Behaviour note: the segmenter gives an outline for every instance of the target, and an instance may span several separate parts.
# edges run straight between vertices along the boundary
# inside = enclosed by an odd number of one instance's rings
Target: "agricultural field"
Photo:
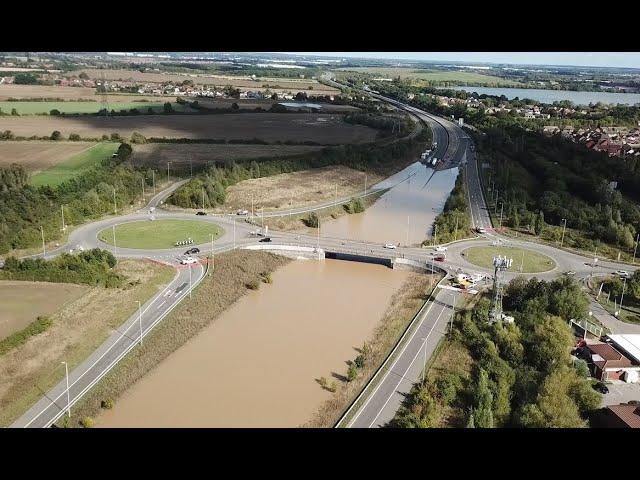
[[[225,99],[214,99],[198,97],[189,98],[190,101],[196,100],[202,106],[212,109],[230,109],[233,103],[237,103],[240,109],[252,109],[261,108],[268,111],[274,104],[282,102],[280,101],[265,99],[251,99],[247,100]],[[348,105],[340,105],[324,103],[320,103],[320,111],[333,113],[338,112],[348,112],[359,111],[360,109],[356,107]],[[292,101],[285,101],[288,103],[294,102]]]
[[[283,208],[287,208],[291,205],[298,207],[308,206],[332,200],[337,196],[341,198],[362,191],[364,187],[364,173],[344,166],[329,166],[321,168],[282,174],[267,177],[245,180],[227,188],[226,192],[225,209],[249,209],[252,197],[256,208],[264,207],[265,210]],[[383,179],[379,176],[368,172],[368,180],[371,185]]]
[[[365,143],[375,141],[377,130],[364,126],[344,123],[340,115],[320,114],[297,114],[246,113],[242,114],[201,115],[162,115],[107,117],[98,116],[70,117],[33,116],[17,117],[0,116],[0,131],[10,130],[17,136],[49,135],[56,130],[60,131],[64,139],[71,133],[79,134],[83,138],[94,138],[117,132],[124,138],[128,138],[136,131],[147,137],[187,138],[241,140],[258,139],[270,142],[283,141],[294,141],[298,142],[311,141],[323,144]]]
[[[77,100],[81,99],[98,100],[101,98],[96,95],[94,88],[32,85],[0,84],[0,101],[12,98],[61,98],[65,100]]]
[[[0,284],[0,340],[24,328],[37,319],[40,315],[51,316],[66,304],[75,301],[87,291],[90,287],[78,285],[57,283],[2,280]]]
[[[378,67],[352,67],[339,70],[374,74],[382,76],[386,78],[393,78],[399,76],[403,79],[408,78],[414,79],[419,82],[447,82],[463,84],[468,83],[489,86],[517,86],[521,83],[494,76],[481,74],[473,72],[449,71],[424,70],[412,68]]]
[[[36,174],[31,177],[31,184],[35,186],[49,185],[54,186],[58,185],[90,169],[99,162],[112,156],[117,150],[120,144],[116,142],[97,143],[92,147],[81,152],[66,160],[60,162],[51,167]]]
[[[60,361],[67,361],[71,370],[84,360],[116,329],[131,315],[137,311],[137,301],[145,302],[163,288],[176,275],[173,268],[145,260],[120,260],[115,270],[128,277],[130,284],[124,288],[82,287],[87,289],[83,295],[61,307],[58,311],[50,316],[52,324],[45,332],[32,336],[25,342],[0,356],[0,426],[8,426],[54,385],[64,377],[64,368]]]
[[[304,91],[322,92],[322,94],[332,94],[339,93],[338,89],[321,84],[315,80],[305,79],[259,77],[255,80],[246,76],[237,76],[202,74],[156,73],[119,69],[84,69],[69,73],[74,76],[84,72],[92,79],[100,79],[103,74],[106,80],[127,80],[145,83],[162,83],[166,82],[181,83],[186,80],[192,80],[194,83],[222,87],[229,85],[242,90],[255,90],[263,88],[269,88],[276,91],[280,90],[293,92]]]
[[[52,167],[61,163],[82,152],[91,148],[96,144],[91,142],[43,141],[2,141],[0,144],[0,167],[6,167],[13,163],[17,163],[21,165],[30,173],[34,174]]]
[[[68,114],[85,113],[96,113],[103,108],[103,104],[99,102],[82,102],[66,101],[58,102],[36,101],[32,102],[22,101],[13,102],[9,101],[0,101],[0,110],[5,114],[10,114],[14,108],[19,115],[49,114],[51,110],[55,109],[62,113]],[[148,108],[152,108],[155,114],[162,112],[164,103],[171,102],[174,110],[181,111],[194,111],[187,106],[175,103],[169,98],[163,101],[157,97],[152,101],[121,101],[117,102],[109,99],[107,103],[107,109],[116,111],[127,110],[135,108],[145,115],[148,111]]]
[[[162,249],[174,248],[176,241],[186,240],[190,238],[194,241],[194,245],[210,242],[210,234],[214,234],[214,240],[221,236],[224,232],[222,228],[212,223],[193,220],[157,220],[155,221],[139,221],[120,224],[115,227],[116,241],[118,247],[127,248]],[[98,238],[105,243],[113,244],[112,228],[107,228],[99,233]]]
[[[192,165],[196,167],[222,161],[230,162],[240,160],[291,156],[321,150],[323,146],[283,145],[257,145],[223,144],[149,144],[133,145],[134,150],[131,160],[134,164],[157,168],[166,168],[167,162],[171,162],[172,168],[188,168]]]

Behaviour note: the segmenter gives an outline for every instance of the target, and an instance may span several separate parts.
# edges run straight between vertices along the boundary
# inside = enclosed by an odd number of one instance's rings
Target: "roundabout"
[[[123,223],[115,225],[115,243],[117,247],[137,249],[167,249],[175,247],[177,242],[192,245],[203,244],[211,240],[211,234],[215,235],[212,239],[216,240],[224,234],[223,228],[216,224],[209,222],[194,220],[170,219],[159,219],[157,220],[142,220]],[[114,245],[114,227],[107,227],[98,233],[99,240],[110,245]],[[189,238],[192,242],[188,243]]]
[[[523,273],[539,273],[551,271],[556,267],[556,262],[548,256],[536,251],[517,247],[505,246],[475,246],[464,250],[460,253],[468,262],[477,266],[489,269],[493,269],[493,258],[499,255],[513,259],[513,263],[509,271]]]

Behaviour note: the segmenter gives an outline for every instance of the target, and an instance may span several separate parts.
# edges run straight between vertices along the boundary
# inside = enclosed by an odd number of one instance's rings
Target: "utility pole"
[[[64,232],[66,229],[64,218],[64,208],[62,204],[61,206],[62,224],[62,231]]]
[[[65,365],[66,386],[67,400],[67,417],[70,418],[70,405],[69,386],[69,382],[68,365],[66,361],[63,361],[60,363]]]
[[[503,216],[503,210],[504,204],[503,202],[499,202],[501,203],[501,210],[500,217],[499,228],[501,228]]]
[[[154,197],[156,193],[155,178],[155,170],[152,170],[152,179],[154,195]]]
[[[141,303],[138,299],[137,304],[138,302],[139,312],[139,323],[140,337],[140,341],[139,342],[141,347],[142,343],[142,329],[141,314],[142,316],[141,309]]]
[[[635,261],[638,244],[638,240],[640,239],[640,232],[637,236],[634,249],[633,259],[632,263],[635,264]]]
[[[215,268],[214,248],[214,234],[210,234],[211,240],[211,252],[212,266],[212,270],[216,269]]]
[[[41,225],[40,228],[42,237],[43,255],[43,259],[45,258],[46,254],[45,241],[43,228]]]
[[[452,299],[452,310],[450,318],[450,326],[449,333],[452,334],[453,324],[454,316],[455,312],[456,298],[454,293],[450,294]]]
[[[565,234],[566,226],[566,222],[567,222],[566,218],[564,218],[562,219],[563,223],[563,229],[561,238],[561,242],[560,246],[562,249],[564,236]]]
[[[204,186],[202,189],[202,208],[204,211],[205,207],[205,195]]]
[[[626,286],[626,280],[627,278],[625,276],[623,283],[623,288],[621,296],[620,305],[619,303],[620,309],[620,313],[622,310],[623,302]]]
[[[437,243],[437,224],[434,224],[434,247]]]
[[[458,223],[459,217],[456,213],[456,225],[454,235],[454,241],[457,241],[457,237]]]
[[[168,182],[170,182],[170,169],[169,171],[170,162],[167,162],[167,174]]]
[[[114,215],[117,215],[117,211],[116,196],[116,191],[114,187],[113,191],[114,205]]]
[[[114,251],[114,255],[117,256],[117,251],[116,238],[115,229],[115,225],[113,225],[112,228],[113,235]]]
[[[142,191],[142,203],[144,204],[145,195],[144,186],[144,178],[141,179]]]

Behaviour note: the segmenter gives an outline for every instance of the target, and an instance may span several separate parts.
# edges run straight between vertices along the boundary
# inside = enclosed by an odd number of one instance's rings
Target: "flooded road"
[[[417,162],[376,185],[377,188],[387,188],[412,175],[409,179],[394,187],[382,196],[363,213],[342,216],[336,219],[323,222],[321,226],[321,236],[335,237],[374,242],[417,245],[430,236],[433,221],[438,214],[442,212],[446,200],[454,186],[458,172],[457,168],[440,171],[434,174],[434,170]]]
[[[323,401],[333,394],[321,389],[315,379],[323,376],[333,381],[332,372],[342,375],[346,374],[348,360],[355,358],[356,350],[369,337],[384,314],[391,298],[407,277],[408,272],[394,271],[384,266],[327,259],[323,261],[294,261],[273,274],[273,285],[262,284],[260,290],[250,292],[199,334],[165,360],[130,389],[116,402],[113,410],[103,412],[96,424],[103,427],[295,427],[309,420]]]

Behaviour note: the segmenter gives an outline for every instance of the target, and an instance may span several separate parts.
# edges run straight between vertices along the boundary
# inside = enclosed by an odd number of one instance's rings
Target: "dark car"
[[[270,242],[272,241],[270,237],[267,237],[260,239],[259,242]]]
[[[207,214],[207,213],[203,211],[199,211],[195,213],[197,214],[196,215],[206,216]]]
[[[195,247],[190,249],[185,252],[185,255],[195,254],[200,253],[200,249]]]
[[[608,388],[605,384],[601,382],[598,382],[594,384],[593,383],[592,388],[595,390],[603,394],[605,394],[609,393],[609,389]]]

